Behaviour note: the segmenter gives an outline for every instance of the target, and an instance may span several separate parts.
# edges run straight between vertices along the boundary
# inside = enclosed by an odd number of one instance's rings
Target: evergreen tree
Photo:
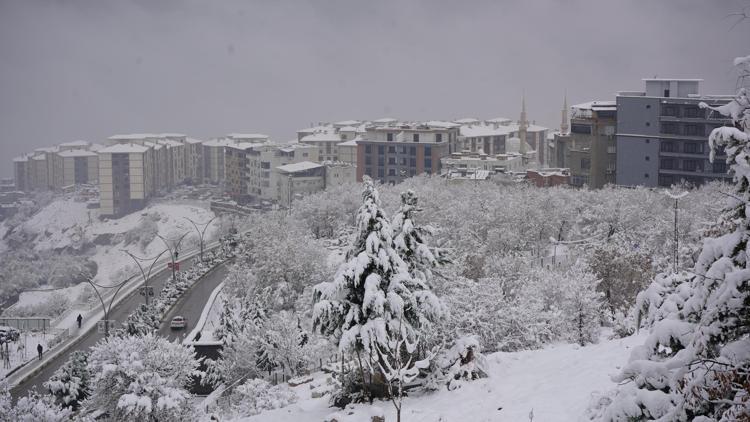
[[[413,353],[420,338],[420,326],[440,313],[440,304],[425,282],[410,275],[409,267],[394,245],[392,226],[381,208],[377,190],[370,179],[364,181],[363,203],[357,214],[357,232],[346,258],[332,281],[320,283],[315,286],[313,324],[320,333],[331,337],[337,342],[339,351],[355,353],[365,396],[368,392],[362,361],[363,354],[371,371],[378,366],[368,358],[392,349],[393,341],[403,341],[406,353]]]
[[[603,294],[596,289],[599,281],[593,273],[589,272],[587,267],[579,261],[565,274],[563,311],[566,317],[567,332],[572,340],[583,346],[589,343],[596,343],[599,337]]]
[[[641,309],[652,308],[646,319],[655,321],[646,343],[633,351],[629,362],[613,381],[624,383],[603,415],[604,420],[715,421],[750,420],[750,337],[750,272],[748,268],[750,221],[747,210],[750,199],[750,103],[745,90],[741,89],[735,99],[726,105],[713,109],[733,119],[735,125],[714,129],[709,138],[712,160],[716,152],[723,148],[735,182],[734,203],[724,212],[718,225],[725,233],[717,237],[704,239],[703,248],[690,275],[658,276],[654,286],[638,297]],[[749,56],[735,61],[740,63],[750,63]]]
[[[90,374],[87,366],[88,362],[88,354],[81,351],[75,351],[61,368],[60,367],[44,385],[55,398],[56,403],[64,407],[68,407],[74,410],[78,409],[81,402],[89,396],[90,392]]]

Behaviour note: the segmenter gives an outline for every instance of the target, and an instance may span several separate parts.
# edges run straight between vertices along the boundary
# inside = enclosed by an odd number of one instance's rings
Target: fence
[[[21,331],[50,331],[51,326],[50,323],[50,318],[24,318],[4,317],[0,319],[0,326],[7,326],[15,328]]]

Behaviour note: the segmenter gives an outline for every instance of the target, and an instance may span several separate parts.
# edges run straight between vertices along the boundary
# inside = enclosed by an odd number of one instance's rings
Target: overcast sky
[[[735,56],[750,54],[750,20],[733,27],[726,15],[750,7],[749,0],[602,1],[598,0],[396,1],[315,0],[303,1],[70,1],[0,0],[0,176],[12,176],[11,158],[35,148],[78,139],[100,142],[112,134],[127,132],[182,132],[201,139],[233,132],[262,132],[278,140],[293,139],[297,130],[313,122],[394,117],[405,119],[433,119],[518,117],[523,89],[526,93],[529,118],[549,127],[559,127],[563,93],[567,90],[569,103],[613,99],[616,91],[640,89],[642,77],[704,77],[703,93],[733,93],[737,76],[730,63]]]

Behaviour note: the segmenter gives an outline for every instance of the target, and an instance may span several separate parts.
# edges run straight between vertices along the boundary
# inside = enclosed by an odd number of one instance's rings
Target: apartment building
[[[552,141],[553,146],[550,150],[549,164],[570,169],[570,184],[576,186],[587,186],[593,189],[597,189],[609,184],[615,184],[616,162],[616,141],[617,105],[615,101],[593,101],[576,105],[571,107],[570,129],[568,133],[556,133]]]
[[[84,141],[73,141],[50,147],[39,148],[32,152],[13,159],[15,184],[18,190],[26,191],[43,190],[57,190],[76,184],[96,183],[98,179],[98,168],[96,152],[102,146]]]
[[[185,179],[190,184],[198,184],[203,183],[204,175],[203,145],[203,141],[196,139],[187,137],[184,142],[185,144]]]
[[[357,180],[361,182],[364,175],[368,176],[383,183],[399,183],[408,177],[423,173],[432,174],[439,174],[441,166],[440,159],[458,149],[459,125],[447,122],[434,121],[422,123],[398,123],[367,127],[365,136],[357,142]]]
[[[119,217],[143,208],[149,198],[155,194],[153,157],[154,151],[153,147],[132,143],[118,143],[98,150],[100,198],[100,215],[107,217]]]
[[[240,203],[245,203],[249,202],[249,164],[248,152],[256,145],[251,143],[231,143],[224,148],[224,164],[225,168],[224,179],[224,187],[226,192],[236,201]]]
[[[61,174],[63,187],[81,184],[98,184],[98,153],[83,149],[70,149],[61,151],[57,155],[62,163],[62,170]]]
[[[247,192],[254,200],[261,200],[274,201],[278,199],[278,174],[277,167],[306,161],[319,162],[318,148],[316,146],[298,143],[292,143],[283,145],[264,144],[256,145],[246,150],[248,171],[248,181]]]
[[[279,205],[285,208],[289,208],[295,198],[303,196],[320,191],[325,189],[326,175],[326,167],[320,164],[307,161],[279,166],[274,169],[278,172],[277,183],[277,190],[278,194],[277,201]]]
[[[724,156],[719,154],[712,164],[708,161],[709,153],[707,138],[713,128],[729,124],[729,120],[717,113],[699,107],[700,101],[715,106],[726,104],[733,96],[704,96],[700,94],[700,79],[675,79],[653,78],[644,80],[644,90],[636,92],[619,92],[616,98],[617,116],[616,139],[616,183],[620,185],[667,186],[684,181],[697,185],[716,179],[729,180]]]
[[[500,174],[525,171],[525,167],[522,157],[519,153],[499,154],[490,155],[483,152],[477,152],[465,151],[463,152],[456,152],[447,157],[441,158],[442,170],[445,173],[459,174],[463,175],[481,170],[490,172],[488,174]]]

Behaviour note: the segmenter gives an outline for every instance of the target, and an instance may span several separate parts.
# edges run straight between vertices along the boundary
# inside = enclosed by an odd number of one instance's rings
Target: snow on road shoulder
[[[604,340],[597,344],[582,347],[568,344],[552,345],[541,350],[525,351],[509,353],[500,352],[488,356],[490,378],[464,384],[460,389],[412,396],[405,399],[402,414],[402,420],[431,422],[494,421],[527,421],[533,408],[534,420],[545,421],[575,422],[582,420],[593,393],[611,390],[616,386],[610,379],[626,361],[633,347],[643,343],[645,337],[645,333],[622,339]],[[290,406],[239,420],[246,422],[257,421],[289,422],[302,420],[321,421],[338,409],[328,407],[328,396],[312,399],[309,383],[293,388],[301,400]],[[339,412],[352,421],[369,420],[370,409],[368,405],[357,405]],[[377,406],[384,410],[387,421],[395,420],[393,406],[388,402],[378,402]],[[323,374],[317,373],[315,378],[322,378]]]

